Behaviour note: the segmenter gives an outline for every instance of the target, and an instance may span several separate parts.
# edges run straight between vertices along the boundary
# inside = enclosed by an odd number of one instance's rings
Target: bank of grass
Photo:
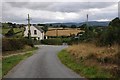
[[[30,52],[25,52],[25,54],[21,54],[15,55],[8,57],[3,58],[2,61],[2,76],[5,76],[3,75],[8,74],[6,73],[10,70],[22,60],[23,60],[33,55],[35,50],[38,48],[34,48],[30,50],[32,51]]]
[[[65,50],[63,50],[59,52],[58,55],[58,56],[62,63],[66,65],[68,67],[75,71],[77,73],[84,77],[89,78],[111,78],[112,76],[112,75],[104,70],[103,70],[97,66],[93,65],[95,66],[87,66],[81,61],[78,62],[72,55]]]

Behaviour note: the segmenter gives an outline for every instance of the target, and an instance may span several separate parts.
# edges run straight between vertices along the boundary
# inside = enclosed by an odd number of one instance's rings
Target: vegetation
[[[51,45],[62,45],[64,43],[70,44],[71,40],[70,38],[64,38],[60,37],[58,38],[54,38],[42,40],[41,41],[42,44]]]
[[[113,75],[117,77],[120,76],[119,74],[120,68],[119,64],[120,65],[119,61],[120,61],[119,55],[120,53],[119,47],[120,47],[119,45],[115,45],[110,48],[108,47],[101,47],[95,46],[95,45],[91,43],[92,44],[88,43],[82,43],[78,45],[73,45],[68,48],[67,47],[67,52],[68,52],[75,58],[79,61],[82,60],[84,63],[85,64],[88,66],[96,66],[96,65],[106,71],[111,73]]]
[[[64,29],[68,27],[66,25],[62,25],[61,23],[60,27],[61,27]]]
[[[94,42],[97,44],[95,45],[102,46],[110,46],[114,44],[120,44],[120,34],[119,36],[120,32],[120,25],[119,27],[120,23],[120,19],[118,18],[114,18],[116,19],[113,19],[110,23],[108,27],[89,27],[85,25],[82,25],[82,30],[85,30],[85,34],[84,32],[82,36],[81,35],[79,40],[83,42]]]
[[[8,22],[6,23],[2,23],[2,28],[9,28],[7,27],[12,28],[20,28],[24,26],[24,24],[19,24]]]
[[[3,38],[2,41],[2,52],[8,51],[12,51],[24,49],[25,45],[32,46],[30,47],[34,47],[34,46],[31,40],[24,38]]]
[[[75,25],[71,25],[71,28],[77,28],[77,26]]]
[[[7,37],[11,37],[15,35],[13,28],[12,28],[4,35]]]
[[[119,36],[120,32],[120,19],[118,18],[113,19],[110,23],[109,26],[106,30],[105,30],[103,34],[102,33],[99,40],[101,41],[99,42],[105,45],[110,45],[111,46],[113,44],[120,44],[120,34]],[[102,39],[103,37],[103,41]],[[106,32],[105,33],[105,31],[106,31]]]
[[[82,76],[89,78],[109,78],[113,76],[111,75],[107,72],[99,68],[97,67],[99,66],[89,66],[84,64],[82,58],[81,59],[77,59],[74,57],[72,56],[74,55],[69,54],[67,51],[63,50],[62,51],[58,53],[58,56],[62,63],[66,65],[66,66],[70,68]]]
[[[6,34],[8,36],[12,34],[10,34],[12,32],[13,35],[9,37],[20,38],[24,37],[23,36],[23,34],[24,28],[13,28],[5,27],[7,28],[2,28],[2,33],[5,37]],[[9,32],[10,32],[10,33],[9,33]]]
[[[48,32],[48,26],[43,26],[42,28],[46,34],[47,30]]]
[[[62,40],[59,38],[53,38],[55,39],[50,39],[42,40],[41,42],[42,44],[53,45],[61,45],[62,44]]]
[[[20,62],[20,61],[25,59],[34,54],[32,53],[34,52],[28,52],[24,54],[20,54],[8,57],[2,59],[2,76],[3,76],[11,69]]]
[[[115,18],[110,22],[108,27],[96,27],[88,26],[84,24],[81,26],[81,30],[83,30],[86,32],[80,33],[82,32],[78,33],[78,37],[80,38],[74,39],[76,38],[72,38],[73,43],[77,43],[77,45],[72,45],[65,50],[61,51],[58,55],[62,62],[70,68],[81,75],[82,75],[88,78],[119,78],[120,74],[120,39],[120,20],[119,18]]]

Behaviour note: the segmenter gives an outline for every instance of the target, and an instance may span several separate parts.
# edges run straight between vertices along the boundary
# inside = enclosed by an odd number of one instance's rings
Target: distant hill
[[[72,25],[76,25],[77,27],[81,26],[81,25],[86,23],[87,22],[77,23],[69,22],[67,23],[52,23],[51,22],[52,26],[56,26],[65,25],[69,27]],[[109,25],[109,21],[101,22],[95,21],[91,21],[87,23],[90,25],[88,26],[104,26],[102,27],[107,26]],[[46,24],[49,25],[51,24]]]
[[[87,23],[91,26],[108,26],[110,21],[100,22],[95,21],[91,21]]]

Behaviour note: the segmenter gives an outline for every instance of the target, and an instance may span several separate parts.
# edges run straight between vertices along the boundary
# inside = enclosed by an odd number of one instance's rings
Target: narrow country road
[[[75,73],[71,70],[69,69],[61,63],[57,56],[57,53],[61,50],[67,47],[68,46],[61,46],[41,45],[40,47],[39,45],[39,50],[32,56],[25,60],[21,62],[10,71],[9,72],[5,77],[6,78],[80,78],[80,76]]]

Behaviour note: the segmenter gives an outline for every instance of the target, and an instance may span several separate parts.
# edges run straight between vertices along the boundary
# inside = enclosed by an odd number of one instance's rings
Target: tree
[[[71,28],[76,28],[76,25],[71,25]]]
[[[62,25],[61,23],[60,28],[61,26],[64,30],[66,26],[67,27],[66,25]]]
[[[48,26],[43,26],[42,28],[46,34],[47,30],[48,32]]]
[[[36,24],[39,26],[45,26],[45,24]]]
[[[113,19],[109,24],[109,27],[105,30],[104,30],[99,39],[99,43],[101,43],[103,45],[110,45],[110,46],[115,43],[120,44],[120,19],[118,18]]]
[[[116,18],[112,20],[109,24],[109,26],[116,27],[120,27],[120,20],[117,16]]]
[[[81,30],[85,30],[85,29],[87,25],[85,24],[83,24],[80,26]]]
[[[12,25],[12,24],[13,23],[9,22],[7,23],[10,28]]]
[[[49,25],[52,26],[52,24]]]
[[[15,28],[17,27],[15,22],[13,25],[12,23],[12,27]]]

